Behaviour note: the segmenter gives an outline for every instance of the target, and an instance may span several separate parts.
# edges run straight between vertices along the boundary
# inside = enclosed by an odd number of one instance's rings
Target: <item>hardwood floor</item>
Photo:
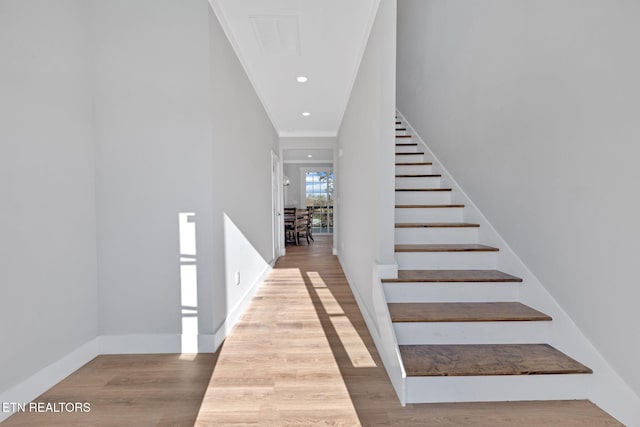
[[[77,402],[90,404],[90,412],[60,413],[18,413],[9,418],[0,425],[28,427],[35,426],[57,427],[76,426],[193,426],[217,358],[214,354],[174,355],[105,355],[97,357],[35,400],[44,403]]]
[[[40,397],[37,401],[78,401],[91,403],[91,412],[82,414],[17,414],[5,421],[7,426],[216,426],[239,425],[290,426],[312,425],[357,426],[592,426],[621,425],[588,401],[450,404],[416,404],[401,408],[336,257],[331,255],[330,236],[317,236],[311,245],[290,246],[258,292],[248,310],[216,355],[164,355],[100,356]]]

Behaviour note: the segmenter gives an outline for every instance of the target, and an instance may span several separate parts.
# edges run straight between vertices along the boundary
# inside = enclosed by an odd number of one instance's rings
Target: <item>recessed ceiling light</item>
[[[296,79],[298,82],[303,83],[308,81],[308,78],[304,76],[298,76]]]
[[[306,117],[311,115],[311,113],[309,112],[303,112],[302,115]]]
[[[307,156],[308,158],[312,158],[313,157],[312,154],[308,154]]]

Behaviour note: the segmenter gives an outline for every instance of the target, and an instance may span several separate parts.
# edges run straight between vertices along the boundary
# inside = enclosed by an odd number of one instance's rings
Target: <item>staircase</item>
[[[546,343],[553,320],[549,315],[518,301],[522,279],[496,269],[499,248],[486,245],[479,241],[480,224],[465,222],[465,205],[452,202],[452,188],[442,188],[442,177],[398,119],[396,126],[396,203],[395,253],[399,270],[397,278],[382,280],[389,311],[406,376],[406,403],[586,399],[590,385],[591,369]]]

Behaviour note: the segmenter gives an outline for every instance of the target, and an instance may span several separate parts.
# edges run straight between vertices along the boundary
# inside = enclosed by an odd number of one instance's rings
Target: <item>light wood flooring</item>
[[[401,408],[337,260],[331,255],[330,236],[316,236],[313,244],[287,247],[287,256],[280,259],[244,316],[216,355],[156,355],[100,356],[37,399],[41,402],[91,402],[91,412],[83,414],[16,414],[1,426],[220,426],[243,425],[286,426],[322,425],[327,426],[550,426],[593,426],[620,425],[589,401],[450,404],[416,404]]]

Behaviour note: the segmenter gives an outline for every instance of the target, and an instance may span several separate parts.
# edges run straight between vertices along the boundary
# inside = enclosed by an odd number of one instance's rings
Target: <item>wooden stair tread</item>
[[[450,188],[420,188],[418,189],[414,188],[404,189],[400,189],[396,188],[395,191],[404,192],[412,192],[410,191],[419,192],[449,192],[453,190]]]
[[[408,129],[404,128],[397,128],[394,130],[399,131],[405,131]],[[397,124],[399,124],[398,122]]]
[[[479,244],[401,244],[399,245],[395,245],[395,252],[494,252],[500,250],[497,248]]]
[[[399,208],[403,209],[408,208],[464,208],[465,204],[442,204],[438,205],[395,205],[395,208]]]
[[[399,146],[416,146],[419,144],[415,143],[397,143],[394,145]]]
[[[404,153],[394,153],[397,155],[423,155],[426,153],[422,152],[408,152]]]
[[[592,373],[592,370],[547,344],[474,344],[470,345],[399,345],[407,376],[467,376],[512,375],[565,374],[583,374]]]
[[[396,121],[395,124],[398,125],[396,124],[401,124],[401,122],[400,121]]]
[[[476,228],[480,226],[479,224],[459,222],[458,223],[444,222],[440,222],[438,223],[396,223],[394,228]]]
[[[624,427],[624,425],[589,400],[538,400],[532,401],[465,402],[431,403],[416,405],[407,405],[407,412],[395,410],[389,417],[392,421],[389,425],[457,427],[476,427],[480,426],[503,427],[511,427],[515,426],[526,427],[607,427]],[[428,415],[422,415],[422,409]]]
[[[394,137],[399,138],[410,138],[413,136],[409,135],[397,135]]]
[[[430,283],[451,282],[455,283],[468,282],[476,282],[480,283],[493,282],[522,282],[521,278],[496,270],[398,270],[398,278],[390,279],[381,279],[385,283],[400,283],[421,282]]]
[[[396,178],[416,178],[435,177],[440,177],[443,175],[439,174],[402,174],[398,175],[395,175]]]
[[[392,322],[485,322],[508,321],[551,321],[551,317],[519,302],[463,302],[461,303],[392,303],[388,304]]]
[[[415,162],[411,163],[395,163],[396,166],[431,166],[432,164],[432,162]]]

